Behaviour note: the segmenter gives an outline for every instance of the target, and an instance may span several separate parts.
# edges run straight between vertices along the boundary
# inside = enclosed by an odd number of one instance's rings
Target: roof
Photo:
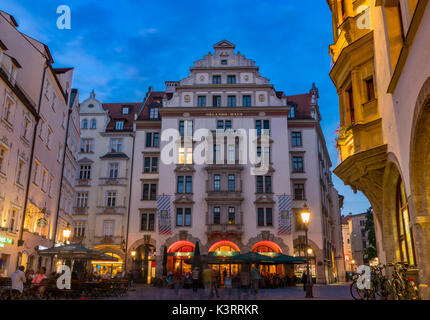
[[[99,158],[102,159],[129,159],[129,158],[125,153],[121,152],[109,152]]]
[[[149,109],[154,106],[160,108],[162,107],[162,101],[165,94],[165,92],[163,91],[151,91],[149,95],[145,101],[145,105],[143,107],[142,111],[138,115],[137,120],[139,121],[146,120],[150,120],[149,117]]]
[[[296,110],[295,115],[296,113],[296,119],[307,119],[311,118],[311,114],[310,112],[312,100],[312,94],[310,93],[305,93],[307,94],[303,94],[293,95],[287,96],[287,101],[288,105],[292,104],[296,105]]]
[[[57,73],[67,73],[65,72],[75,69],[72,67],[68,67],[70,68],[53,68],[54,72]]]
[[[106,131],[116,131],[115,126],[116,121],[124,120],[123,131],[133,131],[133,127],[134,115],[137,111],[142,103],[102,103],[103,109],[109,112],[110,120],[106,128]],[[129,108],[128,114],[123,114],[123,108],[127,107]]]

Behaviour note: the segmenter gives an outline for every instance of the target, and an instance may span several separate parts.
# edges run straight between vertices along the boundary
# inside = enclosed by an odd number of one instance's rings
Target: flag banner
[[[278,195],[277,198],[279,215],[278,226],[278,235],[287,235],[291,234],[292,228],[292,196],[286,195]]]
[[[172,233],[171,218],[170,210],[171,212],[171,197],[170,195],[166,195],[162,194],[164,195],[158,195],[157,198],[158,223],[158,230],[160,235],[171,235]]]

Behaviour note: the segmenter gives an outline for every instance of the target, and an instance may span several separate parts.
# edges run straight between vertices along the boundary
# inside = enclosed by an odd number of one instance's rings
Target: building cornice
[[[288,115],[290,108],[289,106],[285,106],[271,107],[214,107],[168,107],[159,109],[160,114],[164,117],[237,117],[248,116],[252,117],[261,116],[284,116]]]

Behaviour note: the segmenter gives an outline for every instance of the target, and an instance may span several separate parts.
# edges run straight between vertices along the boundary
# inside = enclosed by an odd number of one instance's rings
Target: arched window
[[[91,129],[96,129],[97,127],[97,120],[96,119],[92,119],[91,122]]]
[[[396,198],[396,214],[397,230],[398,240],[400,255],[400,261],[406,262],[410,265],[415,265],[415,252],[413,244],[413,236],[410,223],[410,217],[409,215],[407,199],[402,179],[399,177],[397,185]]]
[[[88,121],[87,119],[83,119],[81,125],[81,129],[88,129]]]

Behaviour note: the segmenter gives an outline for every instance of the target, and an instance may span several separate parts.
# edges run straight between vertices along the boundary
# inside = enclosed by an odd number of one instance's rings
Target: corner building
[[[318,150],[307,173],[303,169],[306,150],[296,150],[297,157],[292,160],[290,143],[289,120],[296,122],[296,127],[300,127],[300,120],[294,121],[295,116],[289,118],[290,107],[287,96],[282,92],[276,91],[268,79],[261,76],[255,62],[234,51],[235,45],[225,40],[214,45],[215,52],[207,55],[195,62],[188,77],[179,81],[167,81],[165,92],[148,92],[142,109],[137,114],[132,188],[127,253],[128,269],[138,269],[144,278],[159,277],[166,271],[190,271],[190,265],[183,262],[192,256],[198,241],[200,254],[226,256],[253,251],[273,256],[279,254],[304,255],[304,232],[295,226],[299,212],[305,201],[304,192],[297,191],[297,202],[293,198],[292,170],[303,175],[295,177],[303,189],[309,187],[309,200],[313,193],[313,182],[305,186],[306,175],[318,176]],[[249,129],[257,129],[257,142],[261,142],[259,136],[263,129],[270,137],[267,147],[256,147],[258,158],[266,153],[270,163],[268,170],[264,175],[254,175],[250,172],[256,166],[249,161],[251,148],[247,148],[248,161],[239,161],[244,152],[239,152],[239,137],[232,140],[216,141],[205,156],[210,160],[200,164],[195,158],[202,140],[195,138],[191,144],[186,144],[187,137],[200,132],[200,129],[207,129],[214,136],[216,130],[245,130],[247,135],[244,142],[248,147],[250,138]],[[322,235],[332,231],[323,227],[320,188],[316,200],[307,203],[313,213],[310,224],[309,235],[314,254],[313,272],[320,284],[334,280],[332,262],[328,271],[324,253],[326,249]],[[313,126],[319,121],[316,103],[317,88],[295,104],[293,108],[305,108]],[[265,267],[263,271],[292,275],[295,271],[293,267]],[[225,269],[229,273],[239,272],[239,265],[212,265],[222,274]],[[172,146],[177,156],[175,162],[166,162],[164,150]],[[337,233],[340,252],[327,254],[343,263],[340,228]],[[163,135],[167,129],[175,129],[180,133],[177,138],[166,140]],[[338,195],[333,188],[326,195],[335,198],[336,213],[340,218]],[[311,135],[307,147],[318,148],[317,137]],[[324,159],[328,159],[325,144],[321,148]],[[326,168],[331,166],[329,158]]]

